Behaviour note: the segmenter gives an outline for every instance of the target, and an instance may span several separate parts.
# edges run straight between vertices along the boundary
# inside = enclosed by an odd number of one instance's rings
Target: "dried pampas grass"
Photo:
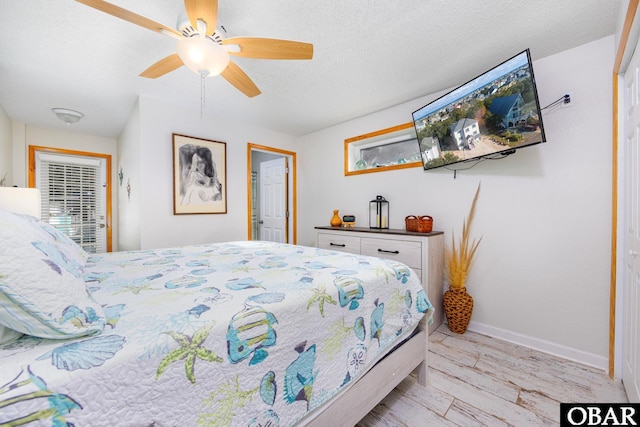
[[[452,231],[452,243],[451,247],[445,251],[446,271],[449,278],[449,284],[450,288],[460,289],[465,287],[470,267],[479,245],[482,239],[470,241],[470,233],[471,227],[475,214],[475,210],[480,190],[480,185],[479,183],[469,213],[466,219],[463,223],[462,234],[458,245],[456,245],[455,237]]]

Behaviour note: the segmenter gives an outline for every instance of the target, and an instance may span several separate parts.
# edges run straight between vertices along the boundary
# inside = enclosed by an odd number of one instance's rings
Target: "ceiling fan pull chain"
[[[205,100],[205,76],[202,72],[200,75],[201,79],[201,119],[203,119],[204,115],[204,110],[206,105]]]

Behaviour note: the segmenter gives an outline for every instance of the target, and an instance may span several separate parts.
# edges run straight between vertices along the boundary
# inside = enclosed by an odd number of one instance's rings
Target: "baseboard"
[[[608,369],[608,359],[605,357],[575,349],[555,343],[531,337],[521,334],[477,322],[471,321],[467,329],[471,331],[496,338],[533,349],[600,369],[606,372]]]

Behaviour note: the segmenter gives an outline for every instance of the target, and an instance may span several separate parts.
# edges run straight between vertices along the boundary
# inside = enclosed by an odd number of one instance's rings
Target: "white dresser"
[[[429,326],[429,333],[433,332],[443,321],[443,308],[442,304],[443,288],[443,232],[419,233],[396,229],[388,229],[382,230],[356,227],[352,228],[330,227],[316,226],[316,246],[320,248],[391,259],[405,264],[412,268],[420,278],[430,300],[435,309],[433,324]]]

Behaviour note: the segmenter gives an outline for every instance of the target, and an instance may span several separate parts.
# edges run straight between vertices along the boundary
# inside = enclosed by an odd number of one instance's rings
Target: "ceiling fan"
[[[76,0],[81,3],[111,15],[153,31],[173,37],[177,39],[177,52],[157,61],[139,75],[148,78],[157,78],[177,69],[184,65],[201,76],[202,78],[219,74],[235,87],[249,97],[253,97],[262,93],[243,70],[234,62],[230,60],[230,55],[240,57],[259,59],[275,59],[296,60],[311,59],[313,55],[313,44],[279,39],[248,37],[234,37],[225,39],[216,31],[218,12],[218,0],[184,0],[185,8],[190,25],[181,26],[179,31],[102,0]]]

